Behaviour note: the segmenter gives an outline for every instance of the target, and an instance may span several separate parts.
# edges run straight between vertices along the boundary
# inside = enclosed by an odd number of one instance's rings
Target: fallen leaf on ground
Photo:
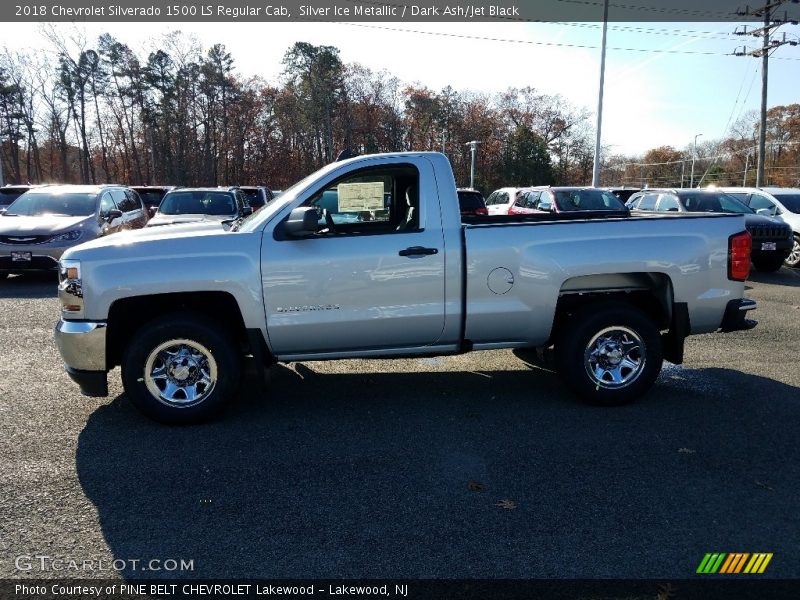
[[[517,508],[517,504],[513,501],[508,499],[504,499],[494,504],[496,506],[508,510],[512,510]]]
[[[483,489],[483,485],[477,482],[473,481],[469,481],[468,484],[468,489],[472,491],[482,491]]]

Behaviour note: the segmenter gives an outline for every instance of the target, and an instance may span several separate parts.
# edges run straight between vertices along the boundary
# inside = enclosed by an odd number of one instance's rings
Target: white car
[[[523,189],[518,187],[501,188],[491,193],[486,200],[486,206],[489,216],[500,215],[506,215],[511,214],[510,210],[516,199],[517,193]]]
[[[789,267],[800,267],[800,188],[760,187],[724,187],[719,189],[735,197],[749,206],[758,213],[776,217],[790,225],[793,231],[794,240],[792,249],[784,264]]]

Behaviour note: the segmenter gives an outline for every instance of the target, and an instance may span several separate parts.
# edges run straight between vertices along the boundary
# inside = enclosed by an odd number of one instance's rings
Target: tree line
[[[197,40],[178,31],[165,38],[160,48],[141,56],[128,45],[106,33],[90,43],[75,32],[69,37],[52,27],[46,33],[51,51],[6,51],[0,57],[0,158],[6,182],[124,183],[186,185],[266,185],[279,190],[335,159],[343,150],[358,154],[410,150],[443,150],[452,163],[458,185],[470,184],[470,140],[480,141],[474,184],[485,193],[505,185],[589,184],[595,143],[590,111],[531,87],[513,87],[493,95],[448,87],[439,91],[403,82],[386,71],[375,71],[356,63],[344,64],[336,47],[297,42],[285,51],[278,83],[237,73],[234,57],[219,43],[204,51]],[[686,170],[686,152],[663,146],[640,157],[611,156],[604,162],[604,184],[674,182],[677,171]],[[800,104],[771,110],[772,167],[782,183],[797,179]],[[744,118],[732,130],[732,138],[715,143],[716,164],[702,164],[708,182],[742,170],[757,132]]]

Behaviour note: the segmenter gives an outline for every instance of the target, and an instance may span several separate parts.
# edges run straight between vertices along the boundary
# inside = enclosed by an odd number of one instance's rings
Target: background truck
[[[267,364],[304,360],[442,355],[497,348],[552,348],[558,373],[575,393],[593,403],[608,405],[630,402],[651,388],[665,359],[680,364],[686,335],[748,328],[755,323],[744,318],[756,303],[742,297],[750,265],[750,239],[740,215],[632,216],[618,213],[476,217],[462,224],[454,178],[446,156],[436,153],[399,153],[359,157],[332,164],[305,178],[232,231],[209,225],[162,227],[96,240],[67,251],[61,260],[59,289],[62,311],[55,338],[69,374],[87,396],[107,396],[107,372],[120,364],[124,391],[136,406],[152,418],[167,423],[192,423],[215,415],[235,395],[244,356],[251,355]]]

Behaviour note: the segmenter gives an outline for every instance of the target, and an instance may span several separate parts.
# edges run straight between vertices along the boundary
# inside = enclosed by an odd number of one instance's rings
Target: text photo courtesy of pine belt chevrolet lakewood
[[[687,335],[747,329],[756,324],[744,316],[757,305],[743,296],[750,267],[751,237],[740,214],[656,215],[623,216],[613,211],[580,211],[552,214],[461,217],[453,173],[445,155],[425,152],[368,155],[333,163],[299,182],[249,218],[227,230],[195,224],[150,228],[96,240],[66,251],[59,265],[61,315],[55,339],[69,374],[87,396],[108,396],[108,372],[119,364],[125,394],[144,414],[164,423],[194,423],[214,416],[234,398],[246,354],[265,363],[351,358],[434,356],[503,348],[551,348],[558,371],[567,386],[582,399],[604,406],[633,402],[652,386],[665,360],[681,364]]]

